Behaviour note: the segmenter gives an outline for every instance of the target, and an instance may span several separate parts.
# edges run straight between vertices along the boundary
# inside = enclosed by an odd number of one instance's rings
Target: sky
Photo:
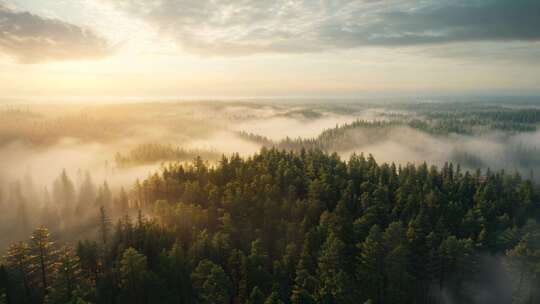
[[[351,0],[155,0],[0,0],[0,98],[156,98],[289,97],[353,97],[374,94],[473,93],[540,94],[540,0]]]

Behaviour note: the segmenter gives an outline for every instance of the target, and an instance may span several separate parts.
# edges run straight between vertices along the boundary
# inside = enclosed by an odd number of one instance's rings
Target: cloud
[[[103,57],[109,54],[111,50],[107,42],[88,29],[71,24],[58,20],[45,18],[26,12],[17,11],[6,6],[0,3],[0,54],[4,54],[14,58],[21,63],[33,63],[56,60],[92,59]]]
[[[326,50],[374,46],[395,47],[477,41],[540,41],[540,1],[534,0],[509,1],[505,0],[427,0],[421,1],[387,0],[356,1],[352,0],[277,0],[273,1],[253,0],[171,0],[151,1],[129,0],[100,0],[110,3],[118,9],[145,20],[163,33],[171,37],[186,50],[200,54],[241,55],[254,53],[281,52],[314,52]]]
[[[421,48],[415,50],[415,53],[423,55],[453,59],[469,59],[468,63],[495,62],[534,65],[540,64],[540,41],[534,42],[519,41],[513,42],[507,42],[502,45],[500,43],[487,41],[485,42],[464,43],[454,44],[450,48],[445,45],[431,45]]]

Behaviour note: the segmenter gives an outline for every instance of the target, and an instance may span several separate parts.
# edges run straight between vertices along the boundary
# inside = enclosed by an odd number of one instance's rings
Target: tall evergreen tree
[[[34,230],[30,239],[30,250],[33,255],[39,277],[42,294],[46,296],[49,292],[50,285],[54,274],[56,270],[55,260],[56,258],[56,250],[54,247],[54,243],[50,239],[50,234],[47,228],[41,227]]]
[[[107,244],[109,237],[111,227],[111,223],[110,219],[107,214],[105,207],[104,205],[100,206],[99,229],[100,239],[102,243],[103,246],[107,245]]]
[[[77,203],[76,210],[76,214],[79,216],[84,216],[87,211],[92,209],[93,205],[96,200],[96,189],[89,172],[86,172],[84,180],[80,186],[79,190]]]
[[[12,280],[20,281],[20,286],[22,286],[22,292],[16,292],[24,301],[29,301],[32,295],[33,281],[33,274],[35,270],[34,257],[28,244],[23,242],[19,242],[11,245],[9,248],[5,257],[6,267],[12,272]]]
[[[246,303],[251,304],[265,304],[265,297],[261,290],[257,287],[254,287],[251,293],[250,294],[249,301]]]
[[[74,185],[70,178],[69,178],[65,168],[54,182],[53,187],[53,200],[57,205],[60,211],[61,219],[63,223],[63,228],[66,228],[72,218],[75,209],[76,197],[76,193]]]
[[[358,259],[359,266],[358,270],[359,270],[358,276],[360,281],[364,282],[363,289],[369,299],[373,301],[373,303],[382,303],[383,299],[385,286],[384,269],[384,264],[385,250],[383,246],[383,235],[378,225],[374,225],[370,230],[369,234],[364,242],[357,244],[360,251]]]
[[[85,293],[89,292],[91,290],[82,290],[83,287],[87,289],[90,287],[82,285],[83,281],[79,257],[75,253],[73,249],[64,245],[58,252],[57,273],[55,276],[54,284],[52,284],[51,292],[48,296],[48,302],[57,303],[69,303],[77,300]]]
[[[410,252],[406,232],[401,222],[392,222],[383,233],[382,241],[382,245],[384,252],[384,267],[386,287],[383,296],[385,303],[394,303],[402,301],[406,301],[409,294],[409,282],[414,278],[409,274],[410,264]]]
[[[201,261],[192,274],[192,280],[198,296],[199,303],[204,304],[209,304],[213,303],[220,304],[228,304],[231,298],[230,289],[231,287],[229,279],[222,268],[209,260]]]
[[[329,301],[337,303],[354,303],[354,291],[352,277],[344,270],[353,268],[355,265],[347,265],[345,255],[345,245],[334,233],[330,233],[327,238],[321,249],[318,261],[318,279],[320,287],[318,293],[318,297],[322,302]]]
[[[279,294],[278,292],[274,291],[269,296],[265,301],[264,304],[284,304],[284,302],[280,299]]]
[[[148,266],[146,257],[135,249],[130,247],[123,252],[119,270],[121,291],[120,300],[129,303],[147,303],[147,296],[145,286],[145,281],[147,277]]]

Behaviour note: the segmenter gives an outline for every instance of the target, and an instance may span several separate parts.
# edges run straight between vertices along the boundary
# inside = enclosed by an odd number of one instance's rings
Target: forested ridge
[[[537,130],[537,126],[540,121],[540,110],[535,108],[525,109],[511,109],[485,106],[474,110],[462,110],[460,105],[456,105],[457,109],[452,110],[446,109],[444,104],[429,110],[424,110],[407,114],[390,112],[381,114],[378,119],[372,120],[358,119],[350,123],[345,123],[322,131],[318,136],[311,138],[292,138],[288,137],[275,141],[261,135],[243,131],[238,133],[240,137],[267,147],[275,147],[288,150],[313,149],[319,149],[330,152],[354,149],[359,143],[366,144],[384,139],[390,134],[404,127],[413,129],[431,135],[445,137],[453,134],[471,136],[486,134],[496,131],[511,134],[533,132]],[[367,131],[360,137],[353,131]]]
[[[116,153],[115,158],[115,162],[118,167],[128,167],[143,164],[150,164],[158,162],[185,161],[190,161],[197,157],[201,157],[207,160],[215,160],[219,159],[220,155],[218,152],[209,150],[197,149],[187,149],[177,146],[153,143],[148,144],[142,144],[137,146],[126,154]]]
[[[114,223],[109,219],[110,205],[101,205],[94,222],[99,233],[95,238],[72,244],[55,244],[46,227],[36,229],[28,241],[13,244],[6,253],[0,268],[0,303],[298,303],[473,303],[479,297],[472,286],[482,281],[482,261],[488,257],[498,257],[510,281],[508,288],[515,303],[536,303],[540,300],[537,275],[540,270],[540,227],[536,222],[540,215],[540,187],[516,174],[486,171],[465,172],[450,163],[438,168],[426,164],[398,166],[391,164],[378,164],[372,156],[353,155],[346,162],[336,155],[314,150],[285,151],[263,148],[259,154],[246,158],[236,155],[225,157],[214,167],[198,158],[190,164],[171,164],[134,186],[129,195],[130,209],[139,211],[138,216],[128,215]]]

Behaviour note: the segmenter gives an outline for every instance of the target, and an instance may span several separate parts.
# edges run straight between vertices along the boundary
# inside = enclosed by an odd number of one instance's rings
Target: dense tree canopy
[[[27,303],[83,301],[96,303],[441,303],[442,294],[449,295],[459,303],[471,303],[474,296],[465,286],[482,280],[482,260],[484,256],[505,255],[504,263],[505,275],[515,279],[511,287],[515,301],[537,302],[540,298],[538,291],[540,228],[535,221],[540,215],[540,188],[529,180],[502,172],[465,172],[449,163],[440,168],[418,165],[377,164],[372,156],[354,155],[347,161],[317,150],[290,152],[264,148],[260,153],[248,158],[224,157],[213,167],[198,157],[190,164],[172,164],[141,182],[122,198],[110,198],[95,218],[96,239],[79,242],[76,248],[60,247],[51,240],[45,227],[37,229],[28,243],[15,243],[9,249],[0,269],[0,300],[9,303]],[[113,225],[109,224],[108,210],[119,200],[128,200],[132,209]],[[69,184],[59,178],[59,188],[71,194]],[[109,197],[103,185],[96,196]],[[141,210],[134,218],[134,209]]]

